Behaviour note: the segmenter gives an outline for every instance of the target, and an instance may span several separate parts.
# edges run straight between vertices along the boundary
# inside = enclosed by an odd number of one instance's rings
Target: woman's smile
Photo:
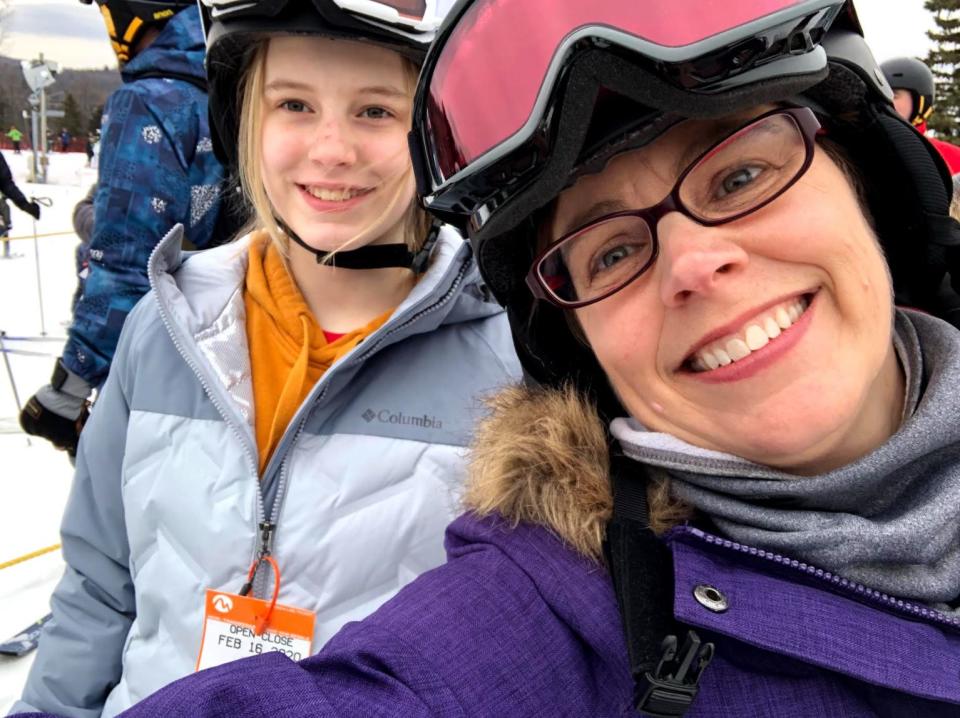
[[[709,382],[735,381],[749,377],[778,359],[797,343],[809,324],[812,306],[816,296],[816,292],[805,292],[770,304],[746,321],[737,320],[720,329],[714,331],[697,343],[698,348],[690,352],[679,368],[680,372],[693,375],[696,379]],[[730,325],[738,326],[734,331],[729,330]]]

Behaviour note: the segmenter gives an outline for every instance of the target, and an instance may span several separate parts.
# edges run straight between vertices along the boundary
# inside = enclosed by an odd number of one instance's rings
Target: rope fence
[[[77,234],[72,230],[67,231],[55,232],[37,234],[35,238],[44,238],[58,236],[73,235]],[[25,235],[12,237],[0,237],[0,241],[9,241],[30,240],[34,239],[34,234]]]
[[[6,569],[44,555],[51,553],[60,549],[62,544],[58,543],[53,545],[34,551],[2,563],[0,563],[0,570]]]

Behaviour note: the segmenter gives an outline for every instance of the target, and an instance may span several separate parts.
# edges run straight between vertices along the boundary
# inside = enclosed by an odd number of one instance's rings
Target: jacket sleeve
[[[76,306],[63,356],[64,366],[96,387],[105,380],[124,320],[134,305],[148,290],[147,263],[153,248],[173,226],[189,216],[191,189],[189,160],[196,145],[196,123],[182,122],[180,127],[170,118],[159,118],[142,92],[125,86],[112,95],[106,106],[98,184],[94,205],[94,224],[90,244],[90,273],[86,281],[83,296]]]
[[[72,217],[73,226],[75,231],[82,243],[89,244],[91,239],[94,223],[94,200],[97,187],[96,182],[90,189],[87,195],[79,202],[75,206]]]
[[[134,591],[129,568],[129,550],[121,492],[122,465],[129,412],[123,377],[127,370],[125,347],[134,343],[122,339],[117,360],[82,434],[77,456],[77,470],[60,529],[66,570],[51,599],[53,617],[43,630],[37,654],[20,701],[13,706],[13,711],[41,710],[71,718],[99,718],[105,699],[121,675],[121,653],[135,613]]]
[[[8,163],[0,156],[0,191],[8,198],[19,208],[25,212],[30,203],[14,182]]]

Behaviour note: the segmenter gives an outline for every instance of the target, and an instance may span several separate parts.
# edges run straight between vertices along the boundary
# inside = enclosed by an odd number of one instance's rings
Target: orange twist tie
[[[255,635],[262,635],[266,629],[278,600],[281,577],[279,566],[272,556],[267,555],[259,559],[255,559],[249,570],[247,580],[251,584],[261,562],[268,562],[272,568],[275,577],[273,594],[269,607],[264,615],[256,618],[255,629]]]

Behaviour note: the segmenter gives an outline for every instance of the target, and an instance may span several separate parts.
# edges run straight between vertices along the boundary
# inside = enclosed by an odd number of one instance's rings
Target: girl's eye
[[[721,180],[720,187],[720,197],[735,193],[742,189],[756,180],[759,175],[763,172],[762,168],[754,165],[740,167],[724,176]]]
[[[280,107],[291,112],[299,113],[308,111],[307,105],[301,101],[295,100],[286,100],[280,103]]]
[[[376,120],[381,119],[385,119],[393,116],[390,111],[382,107],[368,107],[361,112],[361,116],[368,119],[372,119]]]

